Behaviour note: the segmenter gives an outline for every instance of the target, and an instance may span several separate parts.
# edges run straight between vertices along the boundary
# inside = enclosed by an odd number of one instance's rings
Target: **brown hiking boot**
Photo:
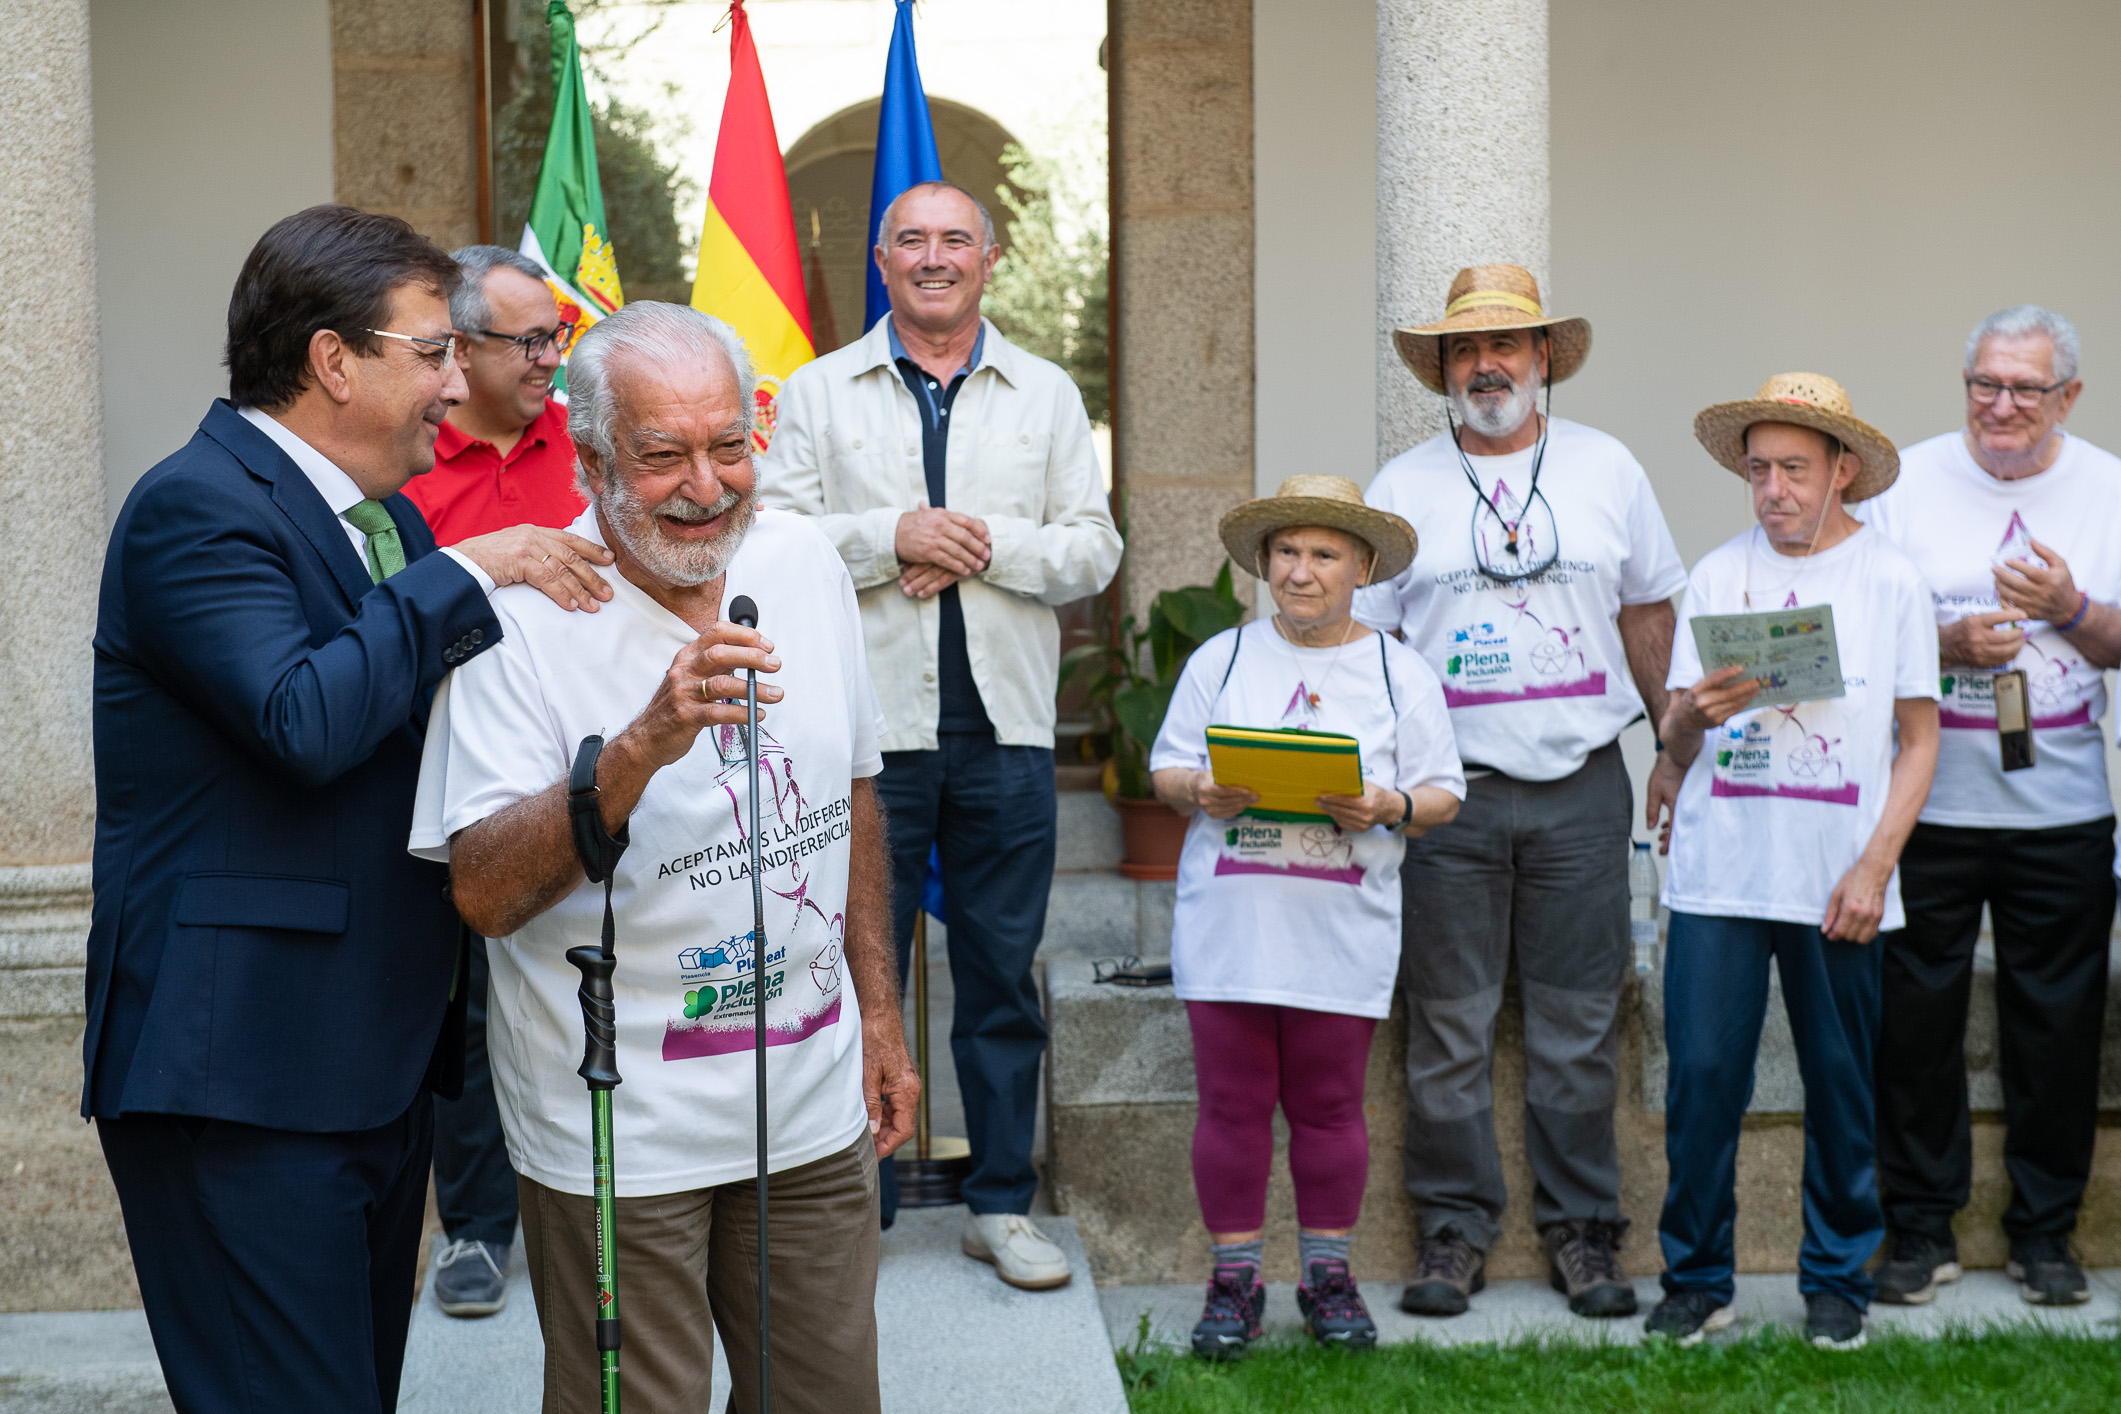
[[[1399,1303],[1402,1311],[1419,1316],[1448,1317],[1464,1313],[1468,1309],[1470,1296],[1485,1288],[1484,1253],[1470,1244],[1452,1227],[1422,1238],[1414,1271],[1405,1287]]]
[[[1595,1220],[1579,1221],[1567,1220],[1550,1225],[1542,1234],[1550,1265],[1550,1282],[1555,1290],[1566,1294],[1571,1311],[1583,1317],[1610,1318],[1636,1314],[1637,1302],[1631,1284],[1616,1255],[1627,1223]]]

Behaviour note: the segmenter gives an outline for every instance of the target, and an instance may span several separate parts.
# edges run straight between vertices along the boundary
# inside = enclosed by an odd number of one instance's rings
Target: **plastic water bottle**
[[[1655,968],[1658,936],[1659,881],[1657,867],[1648,842],[1635,842],[1629,859],[1628,882],[1630,901],[1630,929],[1634,966],[1637,974],[1645,977]]]

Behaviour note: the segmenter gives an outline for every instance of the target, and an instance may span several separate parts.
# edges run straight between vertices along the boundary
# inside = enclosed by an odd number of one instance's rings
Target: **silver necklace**
[[[1305,684],[1306,699],[1313,710],[1319,709],[1322,701],[1321,689],[1330,680],[1341,652],[1351,635],[1356,622],[1351,614],[1344,632],[1316,686]],[[1294,653],[1294,647],[1299,646],[1284,627],[1284,616],[1278,612],[1273,619],[1273,627],[1288,649],[1298,672],[1299,682],[1303,682],[1301,662]]]

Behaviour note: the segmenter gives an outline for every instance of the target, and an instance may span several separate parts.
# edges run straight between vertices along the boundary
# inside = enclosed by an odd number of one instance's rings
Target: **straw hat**
[[[1322,526],[1347,532],[1369,546],[1374,556],[1367,583],[1377,583],[1398,575],[1415,557],[1417,537],[1409,522],[1394,514],[1366,506],[1354,481],[1332,475],[1298,475],[1287,478],[1273,496],[1254,499],[1238,505],[1223,516],[1217,529],[1235,565],[1258,578],[1264,541],[1275,531],[1298,526]]]
[[[1865,500],[1886,490],[1896,479],[1899,465],[1897,452],[1888,438],[1853,415],[1850,399],[1842,385],[1827,376],[1805,372],[1791,372],[1770,377],[1753,399],[1717,404],[1701,411],[1693,422],[1696,438],[1717,462],[1744,477],[1745,435],[1750,426],[1769,421],[1813,428],[1838,439],[1862,464],[1856,477],[1841,495],[1844,504]]]
[[[1403,360],[1421,383],[1437,394],[1446,392],[1441,373],[1443,336],[1466,331],[1525,329],[1547,329],[1550,349],[1548,383],[1557,383],[1570,377],[1582,366],[1591,342],[1591,329],[1586,319],[1549,316],[1544,312],[1536,279],[1519,266],[1500,264],[1461,269],[1450,286],[1444,318],[1432,324],[1394,329],[1393,343]]]

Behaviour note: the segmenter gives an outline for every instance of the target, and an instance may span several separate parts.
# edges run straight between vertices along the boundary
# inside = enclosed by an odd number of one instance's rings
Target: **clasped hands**
[[[2024,642],[2023,621],[2038,620],[2059,625],[2076,618],[2083,601],[2068,565],[2056,551],[2034,539],[2030,547],[2046,564],[2044,568],[2025,559],[2012,559],[1992,570],[2000,610],[1970,615],[1939,628],[1940,656],[1946,665],[1985,668],[2003,667],[2015,659]]]
[[[898,584],[905,595],[915,599],[929,599],[952,585],[983,572],[991,561],[991,539],[986,524],[979,518],[919,502],[915,510],[900,515],[893,547],[902,569]]]

